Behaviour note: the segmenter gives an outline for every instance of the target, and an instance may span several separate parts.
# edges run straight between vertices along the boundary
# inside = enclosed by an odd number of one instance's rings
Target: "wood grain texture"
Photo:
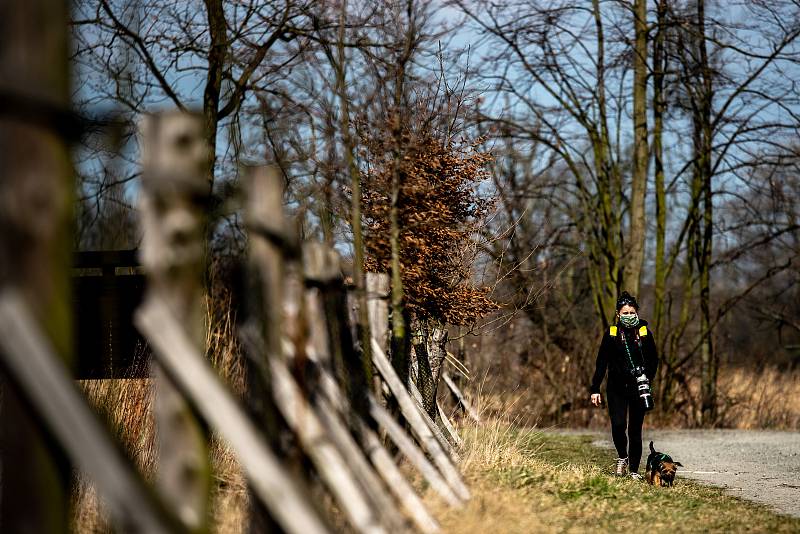
[[[377,342],[373,338],[373,360],[378,371],[386,382],[397,402],[403,415],[417,439],[432,458],[437,467],[453,490],[462,499],[467,501],[470,497],[470,493],[458,470],[440,444],[438,439],[433,433],[421,414],[421,410],[406,388]]]
[[[4,368],[27,398],[27,403],[44,422],[75,464],[92,479],[113,517],[115,526],[120,532],[164,534],[184,531],[180,523],[164,509],[114,443],[86,400],[76,387],[69,373],[40,329],[20,294],[13,290],[4,290],[0,296],[0,345]]]
[[[147,301],[137,313],[135,320],[137,326],[147,337],[158,359],[212,427],[227,440],[236,454],[256,494],[267,507],[274,518],[285,531],[295,534],[321,534],[329,531],[316,512],[307,502],[299,487],[283,467],[256,428],[207,362],[192,343],[175,317],[163,302],[154,299]]]
[[[371,415],[386,433],[389,438],[397,447],[400,451],[422,475],[435,491],[450,505],[454,507],[460,507],[464,501],[454,490],[437,469],[428,459],[425,454],[390,413],[371,396],[370,401]]]

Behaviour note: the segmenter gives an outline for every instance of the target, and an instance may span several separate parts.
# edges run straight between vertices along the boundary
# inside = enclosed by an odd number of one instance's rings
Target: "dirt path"
[[[644,469],[649,441],[653,439],[656,450],[669,454],[685,466],[677,472],[679,477],[687,477],[725,488],[730,494],[771,506],[780,513],[800,517],[800,432],[721,430],[644,430],[644,451],[640,473]],[[610,436],[594,441],[595,446],[612,447]]]

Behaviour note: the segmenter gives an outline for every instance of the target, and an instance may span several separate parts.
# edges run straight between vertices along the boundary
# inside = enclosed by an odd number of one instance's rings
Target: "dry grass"
[[[488,388],[482,383],[477,392],[487,424],[460,429],[467,444],[461,464],[475,497],[464,510],[451,510],[430,495],[426,497],[447,532],[533,532],[601,530],[634,531],[645,525],[652,531],[722,530],[788,531],[800,529],[800,522],[782,519],[756,506],[741,503],[714,490],[683,481],[669,493],[606,475],[612,457],[576,437],[555,436],[530,428],[541,423],[533,406],[542,398],[542,385],[529,384],[511,393],[502,387]],[[739,428],[800,428],[800,374],[767,369],[758,373],[729,368],[720,372],[720,412],[724,425]],[[80,385],[92,405],[103,417],[144,478],[152,483],[157,462],[152,406],[152,385],[149,379],[83,381]],[[234,456],[223,441],[211,437],[211,455],[213,472],[212,523],[214,532],[233,534],[245,532],[248,510],[246,483]],[[207,315],[207,358],[237,396],[245,391],[244,369],[234,330],[229,294],[217,293]],[[79,476],[74,489],[74,531],[84,533],[110,532],[107,518],[90,482]],[[594,418],[606,425],[605,412],[577,406],[573,409],[586,424]]]
[[[717,420],[714,427],[748,430],[755,429],[794,430],[800,428],[800,369],[792,370],[779,369],[771,366],[758,369],[735,367],[727,367],[720,370],[717,388]],[[687,428],[699,426],[700,417],[700,392],[701,382],[699,376],[693,376],[687,380],[686,386],[680,389],[675,401],[678,407],[671,413],[653,412],[650,423],[657,427],[668,428]]]
[[[152,385],[149,379],[136,380],[114,380],[88,381],[83,385],[91,401],[97,406],[115,406],[109,413],[109,427],[117,429],[120,440],[142,476],[151,483],[155,477],[155,468],[157,460],[152,409]],[[212,466],[212,531],[221,534],[237,534],[245,532],[248,505],[246,483],[235,456],[224,441],[212,436],[210,443],[210,454]],[[81,533],[102,533],[111,532],[108,515],[90,480],[80,474],[73,489],[73,531]]]
[[[144,379],[90,380],[78,382],[91,405],[105,420],[108,427],[146,481],[152,483],[156,477],[157,454],[153,408],[153,386],[151,378]],[[212,517],[213,531],[223,534],[244,533],[247,514],[247,493],[244,478],[235,457],[224,441],[212,436],[210,443],[210,453],[212,465]],[[235,320],[231,313],[230,298],[224,294],[207,307],[207,357],[234,394],[241,396],[245,390],[245,372],[234,332]],[[79,474],[73,489],[73,531],[83,533],[100,533],[111,532],[107,514],[90,480]],[[147,365],[145,354],[140,354],[141,365]]]
[[[511,418],[508,414],[517,413],[522,394],[509,396],[493,395],[482,397],[481,412],[499,414],[482,425],[465,425],[460,430],[466,444],[461,465],[474,496],[463,510],[449,508],[428,491],[425,497],[430,509],[440,520],[445,532],[492,532],[501,533],[557,532],[635,532],[645,527],[654,532],[728,531],[737,532],[792,532],[800,530],[800,521],[777,516],[764,508],[723,495],[720,491],[681,479],[674,489],[662,490],[629,480],[610,476],[614,454],[590,446],[590,438],[558,435],[527,426],[527,418]],[[90,399],[99,407],[114,407],[106,412],[114,428],[145,476],[152,478],[155,459],[152,421],[150,384],[148,380],[90,381],[83,385]],[[235,458],[224,442],[212,438],[211,446],[214,477],[212,531],[227,534],[237,534],[245,531],[248,509],[246,484]],[[79,532],[109,532],[91,485],[83,480],[76,489],[75,530]],[[765,396],[775,391],[766,387]],[[738,382],[746,390],[746,383]]]
[[[530,428],[520,428],[500,419],[493,419],[481,427],[471,426],[461,429],[467,445],[462,466],[474,497],[462,510],[448,508],[430,495],[425,496],[433,511],[440,519],[445,532],[483,532],[508,533],[553,532],[639,532],[644,529],[653,532],[798,532],[800,520],[779,516],[760,506],[724,495],[721,491],[682,479],[671,489],[654,488],[641,482],[611,476],[612,453],[591,447],[589,437],[557,435]]]
[[[776,429],[795,430],[800,428],[800,369],[792,370],[779,370],[772,366],[756,372],[739,368],[728,370],[720,375],[719,387],[719,410],[721,426],[742,429]]]
[[[769,366],[761,369],[734,367],[722,367],[719,372],[717,406],[718,420],[715,426],[719,428],[792,430],[800,428],[800,369],[788,370]],[[557,426],[577,428],[604,428],[608,422],[606,410],[593,408],[589,402],[588,387],[582,384],[568,408],[560,409],[567,397],[559,396],[552,385],[544,380],[535,371],[523,372],[511,381],[506,370],[498,367],[486,372],[490,379],[473,387],[475,395],[483,398],[486,414],[503,419],[506,414],[504,407],[510,395],[515,400],[508,413],[525,426]],[[677,427],[684,428],[697,426],[700,419],[700,375],[688,377],[686,386],[681,387],[675,399],[675,408],[668,412],[661,411],[657,400],[657,409],[648,416],[648,423],[658,427],[670,428]]]
[[[223,440],[212,439],[212,468],[214,479],[212,498],[212,532],[219,534],[240,534],[247,531],[247,522],[249,511],[248,493],[246,480],[234,454]]]
[[[105,421],[107,427],[141,474],[148,482],[152,482],[157,459],[152,405],[153,401],[152,381],[148,377],[139,379],[91,380],[79,381],[78,384],[95,410]],[[84,533],[101,533],[110,532],[107,514],[90,480],[79,472],[73,490],[73,531]],[[140,365],[144,365],[144,355],[140,354]]]

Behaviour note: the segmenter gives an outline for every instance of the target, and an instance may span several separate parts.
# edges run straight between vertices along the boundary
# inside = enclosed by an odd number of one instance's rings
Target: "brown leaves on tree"
[[[471,270],[475,254],[475,244],[471,238],[477,228],[482,224],[492,201],[480,197],[478,190],[481,181],[488,177],[487,165],[492,159],[491,154],[477,150],[479,143],[446,144],[429,134],[412,134],[405,132],[401,138],[402,147],[396,148],[392,137],[366,140],[371,158],[363,189],[362,206],[366,227],[366,269],[389,273],[391,256],[390,233],[391,188],[393,171],[398,164],[399,177],[398,212],[401,273],[407,309],[418,320],[434,320],[451,324],[469,324],[499,306],[488,297],[489,289],[474,283]]]

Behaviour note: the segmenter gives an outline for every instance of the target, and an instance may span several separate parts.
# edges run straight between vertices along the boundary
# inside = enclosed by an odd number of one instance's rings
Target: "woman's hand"
[[[593,395],[592,393],[590,398],[591,402],[594,406],[600,406],[601,402],[601,397],[599,393],[594,393]]]

